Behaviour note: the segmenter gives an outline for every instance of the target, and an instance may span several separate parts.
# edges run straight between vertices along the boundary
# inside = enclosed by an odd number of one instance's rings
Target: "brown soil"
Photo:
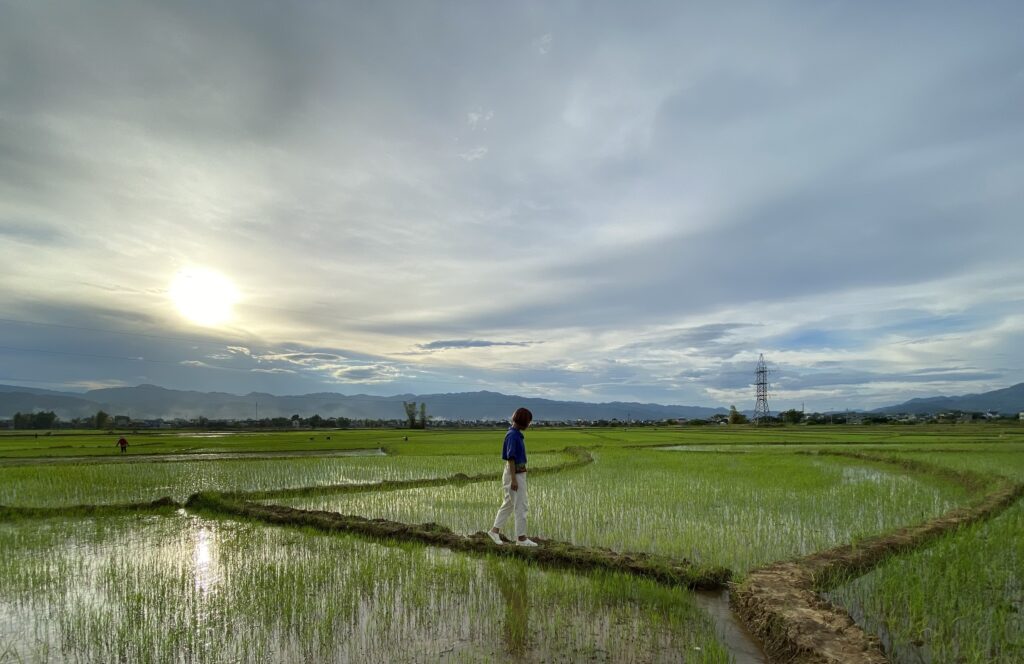
[[[237,501],[225,495],[208,493],[192,495],[185,505],[191,509],[248,518],[274,524],[311,527],[326,532],[346,532],[376,539],[417,542],[458,551],[523,558],[549,566],[578,569],[603,569],[622,572],[653,579],[663,583],[698,589],[722,589],[731,576],[730,570],[720,567],[698,567],[689,561],[645,553],[616,552],[609,549],[576,546],[570,543],[534,538],[539,547],[519,547],[508,541],[502,546],[495,545],[483,531],[467,536],[454,533],[447,527],[433,523],[411,524],[324,511],[315,511]]]
[[[731,598],[733,606],[752,632],[760,638],[771,661],[800,663],[873,664],[887,661],[877,638],[864,632],[843,609],[821,598],[818,591],[868,571],[890,556],[916,548],[943,534],[982,519],[991,518],[1012,504],[1024,494],[1024,486],[975,473],[949,470],[923,462],[896,460],[871,455],[839,452],[831,454],[897,465],[908,470],[936,475],[961,483],[970,490],[995,484],[999,486],[971,507],[956,509],[940,517],[921,524],[792,560],[776,563],[750,573],[743,582],[734,587]]]

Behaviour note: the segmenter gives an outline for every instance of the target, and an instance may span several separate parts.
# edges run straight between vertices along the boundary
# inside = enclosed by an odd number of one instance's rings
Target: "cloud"
[[[467,339],[457,339],[453,340],[439,340],[417,345],[418,349],[430,351],[454,349],[476,348],[495,347],[499,346],[522,347],[530,346],[535,342],[494,341]]]
[[[745,394],[752,360],[762,350],[783,372],[784,399],[813,390],[818,404],[873,403],[952,388],[977,391],[1024,379],[1021,328],[1013,318],[1024,303],[1024,272],[1019,261],[1024,97],[1018,6],[941,7],[924,22],[910,6],[881,14],[856,4],[831,4],[814,13],[794,2],[736,12],[713,3],[635,7],[614,3],[449,7],[325,4],[247,13],[242,2],[173,5],[116,1],[86,10],[23,2],[0,9],[0,61],[7,65],[0,105],[0,296],[1,345],[38,351],[4,352],[5,374],[58,382],[121,381],[226,389],[312,390],[367,373],[371,390],[492,389],[584,399],[643,399],[709,405]],[[180,317],[166,296],[172,276],[189,264],[206,265],[232,278],[242,295],[231,322],[219,330],[199,330]],[[228,371],[202,371],[194,364],[213,353]],[[526,352],[504,339],[543,339]]]
[[[268,362],[284,362],[304,366],[311,367],[334,363],[346,360],[344,356],[328,352],[298,352],[286,351],[284,352],[271,352],[260,354],[252,354],[252,357],[259,361]]]
[[[550,52],[553,41],[553,34],[547,33],[538,38],[535,42],[537,50],[540,55],[546,55]]]
[[[0,237],[4,237],[11,241],[31,245],[51,245],[63,242],[65,238],[65,234],[59,228],[46,224],[4,221],[0,221]]]
[[[481,159],[487,155],[489,150],[487,146],[478,146],[458,154],[459,157],[468,162],[472,162]]]
[[[471,130],[476,130],[477,128],[486,129],[486,124],[493,118],[494,114],[493,110],[484,110],[479,108],[468,113],[467,114],[467,122]]]
[[[337,382],[367,384],[392,382],[400,375],[400,371],[393,366],[385,364],[352,366],[336,369],[330,373]]]

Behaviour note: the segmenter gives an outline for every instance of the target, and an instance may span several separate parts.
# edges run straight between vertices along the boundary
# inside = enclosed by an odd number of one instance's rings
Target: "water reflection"
[[[488,568],[505,602],[505,608],[502,635],[506,651],[515,656],[521,656],[527,651],[529,643],[529,603],[526,567],[520,564],[511,564],[507,561],[493,560],[488,563]]]
[[[193,567],[195,590],[205,595],[213,589],[219,579],[219,570],[212,550],[215,543],[215,538],[211,528],[203,526],[196,533],[193,554]]]

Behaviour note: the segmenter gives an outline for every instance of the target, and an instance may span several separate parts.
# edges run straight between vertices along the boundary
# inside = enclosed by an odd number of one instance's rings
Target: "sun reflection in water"
[[[193,565],[195,584],[195,589],[205,594],[211,591],[219,581],[219,570],[213,554],[214,539],[211,530],[203,526],[197,531],[193,555]]]

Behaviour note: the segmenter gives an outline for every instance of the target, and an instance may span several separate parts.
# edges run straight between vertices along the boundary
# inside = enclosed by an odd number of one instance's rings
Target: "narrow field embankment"
[[[90,505],[73,505],[53,507],[16,507],[0,505],[0,521],[30,518],[77,517],[92,516],[103,516],[136,512],[157,511],[182,508],[183,505],[168,497],[164,497],[153,501],[129,503]]]
[[[498,546],[483,531],[468,536],[455,533],[448,528],[434,523],[410,524],[323,511],[313,511],[241,501],[223,494],[199,493],[189,498],[185,507],[201,512],[247,518],[277,525],[309,527],[326,532],[343,532],[380,540],[412,541],[462,552],[517,557],[544,565],[572,569],[600,569],[622,572],[653,579],[663,583],[698,589],[722,589],[731,576],[730,570],[720,567],[698,566],[689,561],[645,553],[616,552],[609,549],[577,546],[569,543],[535,538],[540,547],[520,547],[511,542]]]
[[[472,483],[501,480],[501,472],[469,475],[461,473],[445,477],[389,481],[355,484],[318,485],[274,490],[228,492],[223,494],[231,499],[244,500],[262,500],[305,497],[304,496],[391,491],[465,483]],[[569,461],[550,466],[532,467],[529,470],[530,475],[557,473],[588,465],[595,460],[585,447],[566,447],[562,452],[572,457]]]
[[[1024,495],[1024,486],[997,476],[988,476],[969,471],[954,470],[924,462],[896,460],[882,456],[842,452],[820,453],[889,464],[959,483],[970,491],[995,487],[969,507],[959,508],[924,523],[788,561],[779,562],[751,572],[742,583],[733,588],[731,599],[734,609],[745,621],[749,630],[759,638],[772,660],[805,664],[877,664],[888,661],[877,638],[864,632],[845,611],[820,597],[819,593],[839,581],[863,574],[890,556],[917,548],[943,534],[978,521],[996,516]]]

